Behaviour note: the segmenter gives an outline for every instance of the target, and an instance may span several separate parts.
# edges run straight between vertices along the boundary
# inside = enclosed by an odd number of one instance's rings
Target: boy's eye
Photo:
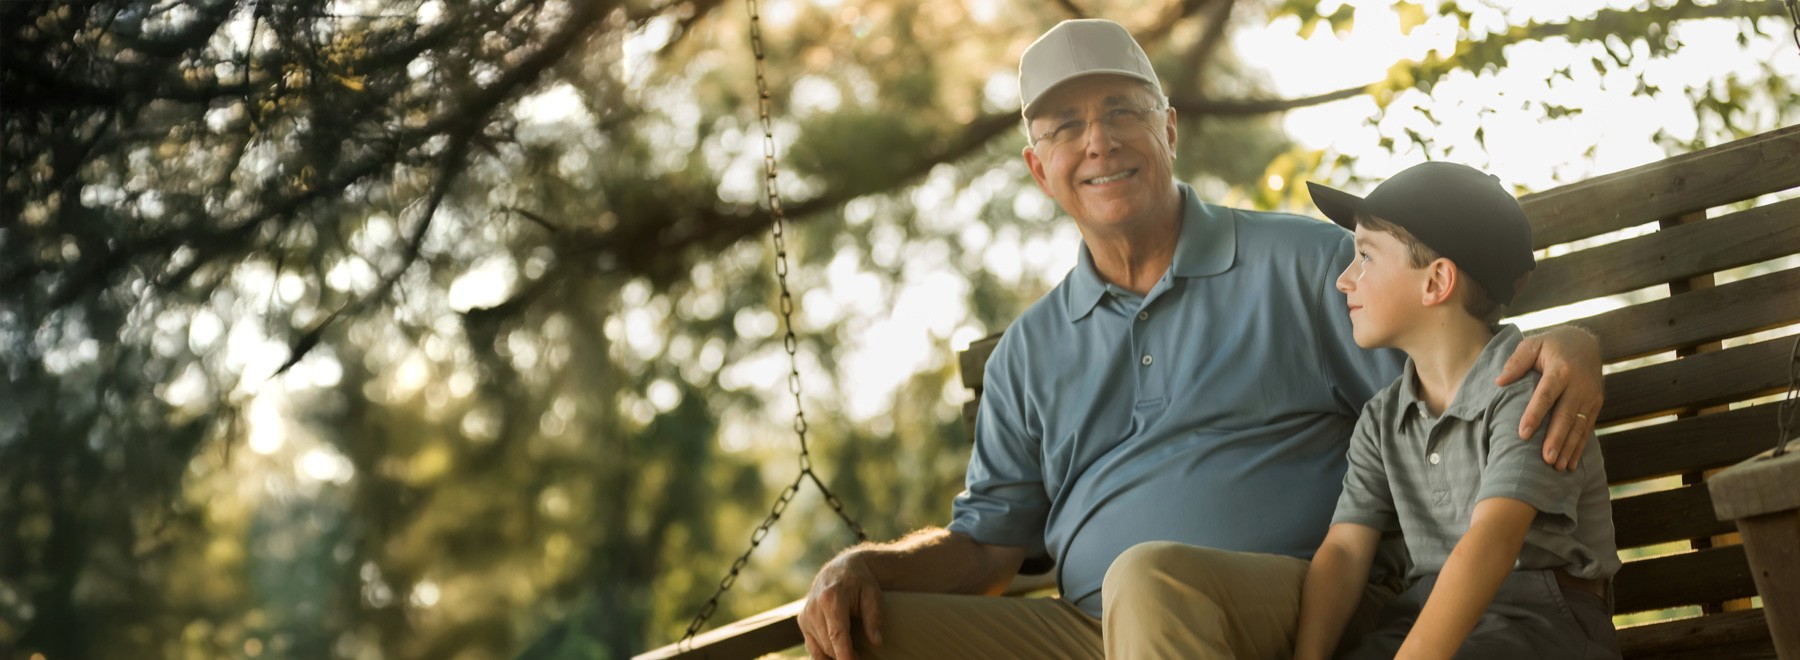
[[[1360,261],[1366,262],[1370,260],[1370,256],[1367,252],[1359,251],[1358,253]]]

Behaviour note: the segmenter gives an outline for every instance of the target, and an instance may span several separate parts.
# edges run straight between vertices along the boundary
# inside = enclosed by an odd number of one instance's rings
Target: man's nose
[[[1118,147],[1119,143],[1114,134],[1116,129],[1103,121],[1093,120],[1086,123],[1082,140],[1089,154],[1098,154],[1112,151]]]

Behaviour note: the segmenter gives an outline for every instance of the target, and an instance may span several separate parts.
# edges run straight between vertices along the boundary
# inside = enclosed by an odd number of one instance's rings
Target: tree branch
[[[542,216],[531,211],[512,206],[507,206],[499,210],[516,214],[538,225],[554,235],[564,231],[558,226]]]
[[[428,124],[426,132],[435,124],[450,124],[449,141],[433,188],[421,221],[410,239],[402,264],[386,277],[377,289],[358,301],[336,311],[303,334],[290,349],[290,357],[271,377],[279,376],[301,360],[316,345],[330,325],[345,314],[358,312],[371,301],[386,298],[398,280],[418,259],[431,222],[449,189],[449,183],[459,175],[473,137],[485,123],[488,114],[517,89],[529,83],[563,56],[600,19],[599,3],[580,4],[562,30],[547,40],[544,46],[513,68],[508,70],[492,85],[484,89],[456,115],[441,118]]]
[[[1311,96],[1288,99],[1214,101],[1198,95],[1174,96],[1170,98],[1170,106],[1181,112],[1197,115],[1214,116],[1244,116],[1276,113],[1299,108],[1324,104],[1353,97],[1367,93],[1372,85],[1364,85]]]
[[[451,139],[449,149],[475,135],[495,109],[538,78],[545,70],[564,57],[605,15],[602,3],[579,3],[558,31],[546,39],[544,45],[507,70],[493,83],[469,97],[468,101],[439,115],[420,128],[379,142],[367,157],[338,172],[337,176],[321,185],[311,187],[265,207],[244,220],[208,235],[205,240],[190,240],[192,230],[177,227],[138,241],[122,241],[58,289],[51,299],[52,308],[63,306],[95,287],[111,280],[119,271],[132,265],[140,255],[171,252],[184,244],[196,250],[195,260],[162,283],[179,283],[220,256],[242,245],[270,219],[288,217],[309,203],[339,194],[351,185],[395,164],[399,156],[439,135],[467,135],[463,140]]]
[[[449,190],[450,184],[460,173],[471,142],[470,134],[454,136],[443,157],[440,168],[421,218],[408,240],[401,264],[381,279],[381,284],[368,294],[338,309],[304,333],[290,348],[290,356],[269,378],[279,377],[303,359],[319,343],[327,329],[343,316],[359,313],[373,301],[384,299],[391,293],[398,281],[420,258],[424,241],[435,216]],[[480,125],[476,122],[470,122],[469,133]]]
[[[675,47],[685,40],[692,32],[692,27],[725,2],[725,0],[691,0],[691,14],[680,18],[674,31],[663,46],[658,51],[658,58],[665,58],[672,54]],[[662,10],[670,8],[666,6]]]
[[[1202,3],[1210,2],[1208,0],[1174,0],[1167,5],[1156,22],[1136,35],[1140,43],[1150,43],[1162,41],[1172,30],[1175,24],[1194,13]],[[1209,0],[1215,3],[1219,0]]]
[[[1184,58],[1184,70],[1193,73],[1189,76],[1179,78],[1176,91],[1184,95],[1200,91],[1207,66],[1217,49],[1223,42],[1236,0],[1217,0],[1208,7],[1206,14],[1208,22],[1204,33],[1187,52]]]
[[[558,259],[587,260],[609,255],[617,260],[618,267],[626,272],[658,278],[670,276],[681,267],[670,258],[693,249],[719,250],[767,230],[774,219],[767,210],[756,207],[690,209],[696,223],[649,222],[632,224],[631,228],[606,237],[587,235],[565,240]],[[1006,112],[982,116],[965,125],[960,134],[899,171],[882,186],[844,186],[784,207],[786,216],[793,222],[836,207],[858,197],[903,185],[929,172],[935,166],[959,160],[982,148],[1020,121],[1017,114]],[[1367,85],[1302,98],[1240,101],[1220,101],[1191,96],[1171,98],[1171,106],[1190,116],[1242,116],[1272,113],[1350,98],[1366,92]],[[468,317],[490,321],[519,311],[544,293],[554,279],[570,275],[570,269],[554,268],[504,301],[491,307],[469,310]],[[527,218],[548,226],[569,226],[537,218]],[[676,226],[691,228],[677,234]]]
[[[1089,18],[1088,14],[1075,4],[1073,0],[1056,0],[1057,4],[1074,17],[1072,18],[1081,19]]]

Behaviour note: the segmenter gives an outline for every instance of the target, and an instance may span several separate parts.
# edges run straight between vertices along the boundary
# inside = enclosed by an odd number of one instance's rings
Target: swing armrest
[[[659,660],[681,658],[753,658],[800,646],[804,643],[796,621],[805,603],[800,599],[743,619],[697,636],[686,652],[682,652],[679,644],[671,644],[634,656],[634,660]],[[1054,574],[1044,573],[1035,575],[1021,574],[1015,577],[1004,592],[1005,596],[1022,596],[1056,588]]]
[[[800,599],[696,636],[684,653],[679,643],[671,644],[634,656],[634,660],[655,660],[681,658],[753,658],[802,645],[803,639],[796,621],[806,601]]]

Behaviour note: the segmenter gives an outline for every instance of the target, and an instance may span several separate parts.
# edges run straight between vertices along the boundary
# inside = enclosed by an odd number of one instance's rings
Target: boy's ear
[[[1422,293],[1421,303],[1428,307],[1442,304],[1450,300],[1460,284],[1460,273],[1449,259],[1440,257],[1425,266],[1425,278]]]

